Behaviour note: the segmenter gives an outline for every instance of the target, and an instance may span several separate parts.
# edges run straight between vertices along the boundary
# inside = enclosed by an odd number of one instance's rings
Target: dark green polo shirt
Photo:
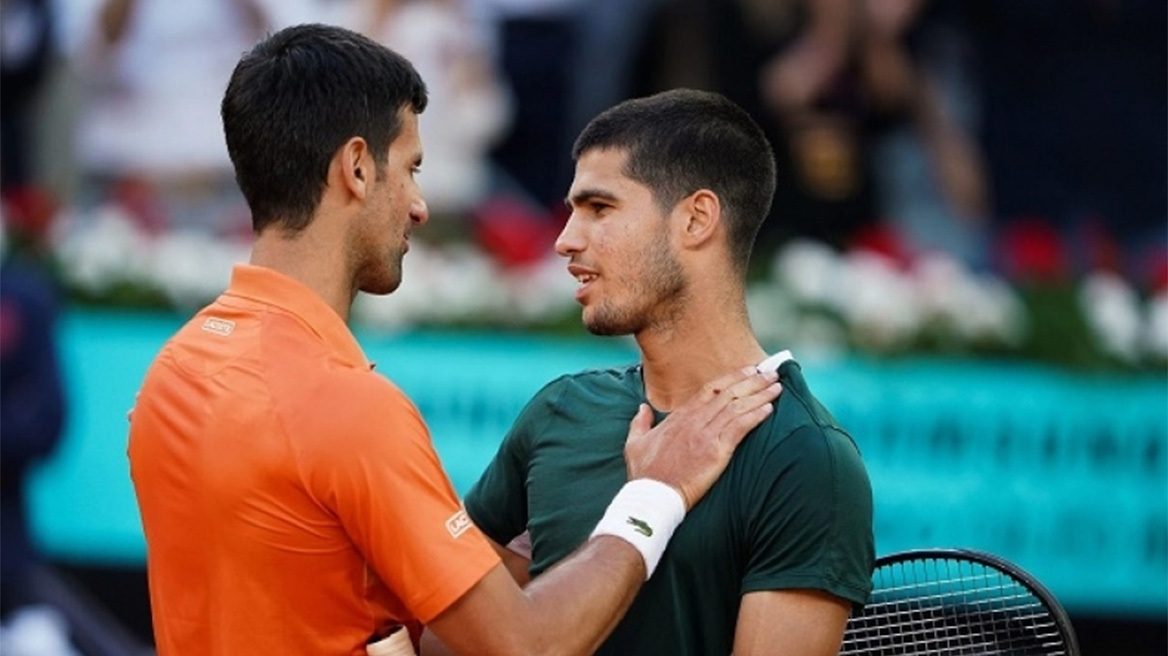
[[[797,363],[788,360],[779,368],[783,389],[774,413],[741,442],[726,471],[678,528],[655,574],[643,587],[628,613],[598,653],[647,655],[730,654],[741,596],[751,591],[814,588],[862,605],[867,599],[874,556],[871,487],[856,445],[810,393]],[[532,576],[537,576],[583,544],[626,478],[623,448],[631,419],[645,398],[640,365],[568,375],[547,384],[525,407],[480,480],[471,489],[465,501],[470,516],[486,535],[502,545],[529,529],[533,548]]]

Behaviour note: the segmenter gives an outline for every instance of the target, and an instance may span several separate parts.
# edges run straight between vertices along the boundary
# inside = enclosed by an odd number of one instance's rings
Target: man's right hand
[[[727,465],[734,451],[745,435],[762,422],[773,410],[772,402],[782,391],[775,372],[759,373],[752,367],[748,367],[710,383],[673,412],[656,427],[652,426],[653,414],[648,405],[643,404],[631,422],[625,452],[629,480],[649,478],[671,485],[681,493],[688,512],[715,482]]]

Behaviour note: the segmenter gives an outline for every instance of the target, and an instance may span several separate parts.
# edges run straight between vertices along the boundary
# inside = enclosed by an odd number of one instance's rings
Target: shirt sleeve
[[[419,620],[429,622],[474,586],[500,559],[468,518],[434,451],[429,432],[415,406],[393,385],[382,379],[355,388],[344,402],[349,411],[334,419],[333,438],[313,454],[310,489],[335,515],[378,576]]]
[[[547,397],[553,393],[554,382],[546,386],[528,402],[503,440],[496,454],[480,478],[471,488],[465,498],[466,509],[474,523],[489,537],[498,544],[505,545],[526,530],[528,518],[527,474],[533,440],[547,420]]]
[[[759,475],[748,497],[749,555],[741,592],[784,589],[818,589],[859,604],[865,603],[871,588],[871,575],[874,559],[874,540],[872,530],[872,495],[868,477],[855,445],[845,433],[833,428],[810,425],[799,428],[772,449],[758,469]]]

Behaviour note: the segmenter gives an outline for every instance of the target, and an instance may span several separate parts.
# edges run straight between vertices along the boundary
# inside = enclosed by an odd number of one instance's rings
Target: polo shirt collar
[[[269,268],[245,264],[238,264],[233,267],[230,286],[224,294],[248,299],[281,308],[299,317],[321,338],[329,348],[347,364],[361,368],[370,368],[370,364],[349,328],[337,313],[313,290],[296,280]]]

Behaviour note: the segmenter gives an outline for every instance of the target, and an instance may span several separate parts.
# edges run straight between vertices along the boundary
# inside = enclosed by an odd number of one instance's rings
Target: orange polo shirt
[[[156,643],[160,655],[173,654],[364,654],[366,642],[404,624],[417,636],[420,622],[428,622],[457,600],[499,562],[497,555],[467,518],[433,448],[428,430],[413,403],[385,377],[375,373],[342,319],[307,287],[269,269],[238,265],[229,289],[182,328],[164,347],[148,371],[132,414],[128,454],[147,544],[149,583]]]

